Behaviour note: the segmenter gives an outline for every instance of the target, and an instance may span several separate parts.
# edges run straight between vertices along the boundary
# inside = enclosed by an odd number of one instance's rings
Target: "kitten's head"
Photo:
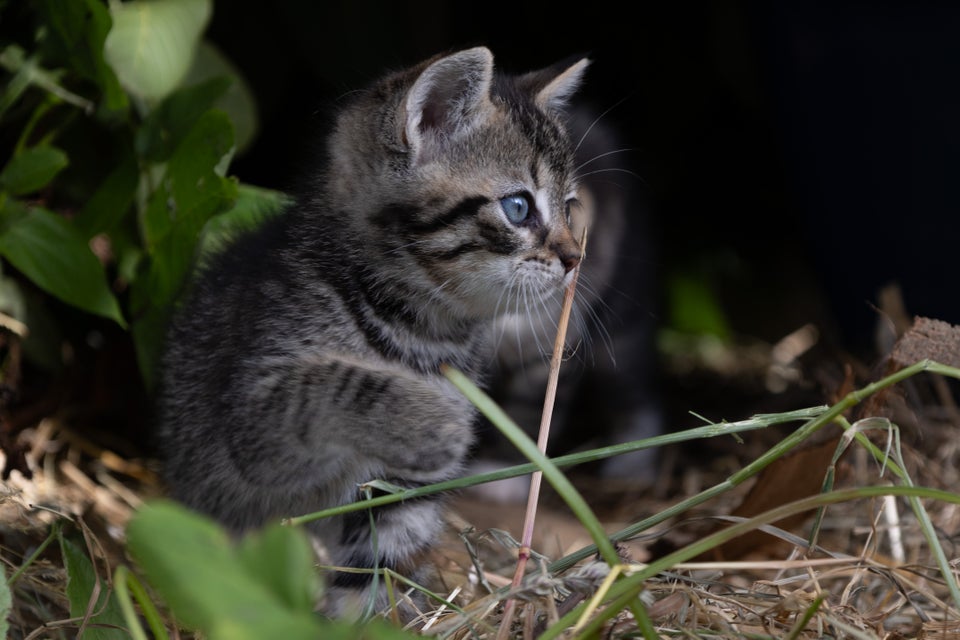
[[[402,274],[406,288],[430,295],[429,303],[461,317],[486,317],[513,311],[554,293],[580,260],[581,249],[569,226],[571,208],[577,206],[572,150],[563,125],[563,107],[579,83],[588,61],[584,60],[518,76],[494,74],[492,54],[480,46],[429,60],[411,69],[388,76],[368,91],[359,94],[341,114],[331,140],[328,191],[334,210],[361,240],[360,256],[384,278]]]

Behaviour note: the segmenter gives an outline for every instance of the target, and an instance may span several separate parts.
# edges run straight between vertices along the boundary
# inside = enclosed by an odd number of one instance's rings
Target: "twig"
[[[586,237],[586,228],[584,228],[580,243],[581,249],[580,261],[572,272],[571,279],[566,288],[553,349],[538,437],[537,446],[541,453],[546,454],[547,445],[558,383],[559,371],[562,362],[567,330],[581,264],[585,255]],[[532,473],[517,564],[513,578],[511,588],[518,589],[525,573],[526,564],[530,556],[534,528],[543,473],[538,470]],[[508,636],[516,601],[511,598],[506,601],[503,618],[497,636],[497,640],[503,640]]]

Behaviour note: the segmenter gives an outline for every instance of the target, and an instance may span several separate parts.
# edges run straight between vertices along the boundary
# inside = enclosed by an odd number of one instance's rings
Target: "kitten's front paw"
[[[381,584],[375,591],[371,588],[328,587],[321,608],[323,614],[329,617],[350,622],[355,622],[365,619],[367,613],[384,614],[390,611],[391,605],[385,587]],[[426,598],[415,591],[411,593],[394,593],[394,600],[400,621],[405,625],[420,617],[426,609]]]

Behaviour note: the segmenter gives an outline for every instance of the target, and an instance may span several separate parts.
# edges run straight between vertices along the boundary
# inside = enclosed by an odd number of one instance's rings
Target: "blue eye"
[[[528,199],[521,195],[514,195],[501,198],[500,203],[502,208],[509,221],[514,224],[520,224],[529,216],[530,204]]]

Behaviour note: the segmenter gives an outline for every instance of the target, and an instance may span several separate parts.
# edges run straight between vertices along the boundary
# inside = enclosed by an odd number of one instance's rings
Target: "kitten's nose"
[[[554,251],[564,267],[566,272],[568,273],[578,266],[581,259],[581,249],[579,245],[570,235],[554,243],[550,248]]]

